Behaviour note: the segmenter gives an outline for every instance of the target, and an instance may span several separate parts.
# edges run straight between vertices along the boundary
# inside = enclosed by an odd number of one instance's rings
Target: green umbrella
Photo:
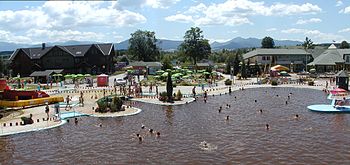
[[[166,71],[160,70],[156,71],[157,72],[155,73],[160,75],[164,73]]]
[[[90,74],[86,74],[83,76],[87,77],[91,77],[91,75]]]
[[[84,75],[82,74],[78,74],[75,76],[80,77],[84,77]]]
[[[211,75],[210,74],[209,72],[203,72],[203,74],[207,75]]]
[[[164,77],[168,76],[168,72],[165,72],[160,76]]]
[[[69,74],[68,74],[63,77],[67,78],[71,78],[73,76]]]

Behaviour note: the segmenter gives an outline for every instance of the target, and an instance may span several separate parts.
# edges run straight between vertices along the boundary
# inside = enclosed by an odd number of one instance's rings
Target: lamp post
[[[235,82],[234,69],[234,67],[231,67],[231,79],[233,79],[233,85]]]

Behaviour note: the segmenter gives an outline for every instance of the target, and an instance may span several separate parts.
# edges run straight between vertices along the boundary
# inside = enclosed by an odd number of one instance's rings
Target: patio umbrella
[[[160,70],[156,71],[157,72],[155,73],[160,75],[164,73],[166,71]]]
[[[84,77],[84,75],[82,74],[78,74],[75,76],[80,77]]]
[[[91,75],[89,74],[85,74],[84,77],[91,77]]]
[[[210,74],[209,72],[203,72],[203,74],[207,75],[211,75]]]
[[[72,75],[70,74],[68,74],[63,77],[67,78],[72,78]]]
[[[271,70],[284,71],[288,71],[289,69],[289,68],[281,65],[278,65],[271,67]]]
[[[333,95],[341,93],[344,93],[348,92],[344,89],[340,88],[335,88],[337,89],[334,89],[330,91]]]

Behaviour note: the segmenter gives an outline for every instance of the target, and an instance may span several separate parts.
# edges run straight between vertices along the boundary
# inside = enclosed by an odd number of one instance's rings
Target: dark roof
[[[149,67],[162,67],[163,65],[159,62],[150,62],[136,61],[137,62],[132,62],[128,65],[132,66],[136,66]]]
[[[321,54],[315,58],[313,62],[312,62],[307,65],[336,65],[336,63],[343,63],[345,62],[344,57],[344,55],[350,55],[350,49],[338,49],[333,45],[332,45]]]
[[[43,77],[48,76],[54,73],[60,73],[64,71],[62,70],[46,70],[44,71],[34,71],[31,75],[30,73],[30,77]]]
[[[18,49],[11,55],[10,60],[12,60],[21,49],[30,59],[39,59],[44,55],[50,50],[55,47],[57,47],[70,54],[76,57],[84,56],[89,49],[93,46],[94,46],[99,50],[101,51],[103,55],[110,55],[111,52],[113,48],[113,44],[111,43],[107,43],[103,44],[96,44],[80,45],[76,45],[62,46],[58,45],[50,47],[45,47],[43,50],[42,47],[28,48],[22,48]]]
[[[307,52],[303,49],[272,49],[260,48],[249,52],[243,55],[243,58],[246,59],[256,56],[260,56],[275,55],[311,55],[311,54]]]
[[[349,77],[348,73],[346,71],[343,70],[339,71],[336,75],[336,77],[345,77],[345,78]]]

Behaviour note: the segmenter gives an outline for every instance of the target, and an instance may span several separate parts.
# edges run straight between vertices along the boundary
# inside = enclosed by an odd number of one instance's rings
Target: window
[[[346,62],[349,63],[350,61],[350,57],[348,56],[346,56]]]
[[[264,56],[262,56],[262,60],[266,60],[266,57]]]
[[[267,56],[266,59],[267,60],[269,61],[270,60],[270,56]]]

